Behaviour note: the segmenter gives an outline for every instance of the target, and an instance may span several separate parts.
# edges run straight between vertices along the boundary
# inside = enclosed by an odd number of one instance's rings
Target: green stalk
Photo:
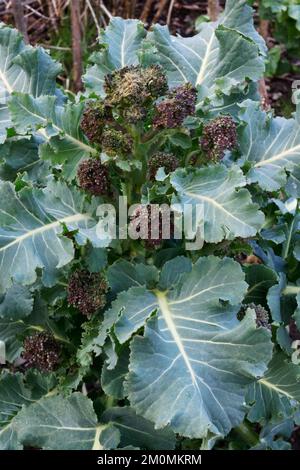
[[[38,325],[29,325],[27,328],[27,329],[36,331],[41,332],[47,331],[46,328],[43,327]],[[70,345],[72,345],[72,343],[68,340],[65,338],[64,338],[57,334],[52,332],[53,336],[56,340],[64,343]]]
[[[108,396],[106,402],[106,409],[108,409],[114,406],[115,402],[115,398],[111,396]]]
[[[251,428],[247,423],[242,423],[242,424],[235,428],[234,429],[235,432],[248,446],[253,447],[259,442],[259,438],[257,435]]]
[[[141,186],[145,183],[145,176],[147,169],[147,162],[145,148],[145,144],[142,144],[142,131],[136,126],[131,130],[131,134],[133,138],[133,158],[141,162],[142,163],[142,167],[140,171],[138,170],[134,172],[133,179],[134,183],[132,188],[130,188],[131,194],[135,192],[139,194]]]

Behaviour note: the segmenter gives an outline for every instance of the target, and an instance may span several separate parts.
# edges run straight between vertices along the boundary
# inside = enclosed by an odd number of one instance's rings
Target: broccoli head
[[[109,175],[108,170],[106,166],[102,165],[100,161],[96,159],[91,158],[81,162],[79,166],[77,171],[77,175],[80,187],[84,190],[95,196],[105,195],[109,195],[110,191],[110,186]]]
[[[90,103],[85,110],[81,122],[81,128],[89,140],[89,141],[93,143],[100,144],[101,142],[103,130],[106,123],[112,119],[111,109],[105,105],[103,101],[96,101]]]
[[[126,156],[132,152],[132,138],[127,134],[119,130],[117,130],[112,128],[108,128],[104,130],[102,140],[102,149],[107,155],[112,156]]]
[[[26,362],[28,367],[33,367],[38,369],[44,372],[55,370],[55,369],[59,363],[60,357],[61,348],[59,343],[55,339],[53,335],[47,332],[39,332],[25,338],[23,345],[24,351],[23,349],[22,357]]]
[[[148,163],[148,178],[153,181],[159,168],[163,167],[166,173],[170,173],[174,171],[178,168],[179,164],[179,162],[177,158],[172,154],[168,153],[158,152],[149,158]]]
[[[154,115],[153,124],[155,128],[173,128],[180,127],[188,116],[194,115],[196,110],[197,90],[189,83],[171,89],[166,98],[156,105]]]
[[[270,330],[271,326],[269,322],[269,315],[266,309],[260,305],[259,304],[257,305],[253,303],[243,305],[238,315],[239,320],[243,319],[246,313],[247,309],[251,309],[255,311],[256,317],[256,321],[257,327],[262,327]]]
[[[140,204],[136,209],[131,217],[131,221],[130,224],[134,225],[136,232],[140,234],[140,238],[144,241],[145,245],[148,249],[152,249],[156,247],[160,246],[164,238],[163,233],[163,227],[166,228],[165,225],[166,221],[164,219],[163,209],[161,208],[157,211],[152,211],[152,208],[151,204]],[[170,226],[170,237],[172,237],[174,230],[174,223],[173,214],[171,213],[169,218]]]
[[[104,89],[106,93],[106,102],[111,106],[116,108],[129,123],[136,123],[144,119],[147,115],[148,107],[153,101],[167,92],[168,88],[166,75],[159,66],[156,65],[145,68],[138,66],[129,66],[115,71],[105,77]]]
[[[229,116],[223,116],[215,119],[206,125],[203,130],[203,134],[200,143],[202,148],[207,154],[209,159],[213,161],[218,161],[223,157],[226,150],[232,150],[236,147],[237,143],[237,134],[236,125],[233,119]]]
[[[98,310],[104,307],[106,303],[106,294],[108,290],[108,285],[103,276],[99,273],[91,273],[86,270],[77,270],[70,277],[68,285],[68,303],[78,309],[81,313],[89,318]]]

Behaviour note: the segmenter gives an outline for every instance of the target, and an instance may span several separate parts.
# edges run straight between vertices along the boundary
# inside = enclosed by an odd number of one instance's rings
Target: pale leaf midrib
[[[101,433],[105,428],[107,426],[100,425],[96,427],[95,432],[95,436],[92,448],[92,450],[104,450],[104,449],[100,442],[100,437]]]
[[[300,144],[296,146],[288,149],[274,156],[264,160],[262,160],[258,162],[254,165],[254,168],[259,168],[259,167],[267,165],[275,161],[277,161],[283,159],[284,157],[297,151],[300,151]],[[300,159],[300,156],[296,154],[297,155],[290,155],[290,158],[294,158],[299,157]]]
[[[0,70],[0,78],[2,81],[5,87],[10,94],[13,92],[13,89],[9,83],[1,69]]]
[[[196,85],[201,85],[204,79],[207,66],[207,65],[209,62],[209,57],[211,50],[212,45],[215,37],[215,32],[213,32],[207,47],[200,69],[198,76],[197,75]]]
[[[286,396],[289,398],[294,400],[295,399],[294,396],[293,396],[284,390],[283,391],[280,387],[273,384],[266,379],[261,378],[258,382],[259,383],[270,389],[274,390],[278,393]]]
[[[41,226],[29,231],[22,235],[18,237],[13,241],[6,245],[0,248],[0,253],[5,251],[12,246],[21,243],[25,240],[38,234],[46,232],[58,227],[64,223],[68,223],[86,220],[90,220],[91,216],[87,214],[74,214],[55,221],[49,224]]]
[[[67,139],[76,144],[76,146],[80,147],[87,152],[95,155],[97,153],[96,149],[93,148],[81,141],[77,139],[71,135],[67,133],[53,122],[51,122],[52,127],[61,134],[63,134]],[[46,124],[47,124],[48,120],[42,116],[31,111],[20,103],[19,102],[19,106],[26,112],[34,117],[39,119]],[[42,135],[48,140],[50,140],[51,136],[49,137],[46,132],[45,129],[38,129],[37,132],[38,132]]]
[[[253,227],[241,220],[236,217],[231,213],[228,211],[220,204],[215,200],[207,196],[202,195],[190,192],[184,192],[184,194],[193,198],[199,199],[203,201],[205,201],[212,205],[213,205],[226,214],[231,218],[235,220],[240,224],[245,226],[246,227],[253,229]]]
[[[172,314],[169,307],[168,301],[166,296],[163,292],[157,291],[155,293],[157,298],[161,313],[172,336],[185,363],[190,374],[192,381],[193,385],[198,389],[199,389],[196,377],[187,354],[186,353],[184,346],[178,333],[176,327],[172,318]]]

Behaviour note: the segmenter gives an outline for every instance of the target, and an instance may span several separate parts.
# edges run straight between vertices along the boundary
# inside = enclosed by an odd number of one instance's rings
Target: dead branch
[[[219,0],[208,0],[207,12],[209,17],[211,20],[212,21],[217,21],[218,18],[221,10],[219,2]]]
[[[160,0],[158,8],[153,20],[153,23],[156,23],[158,21],[162,14],[168,1],[169,0]]]
[[[261,105],[264,110],[269,110],[270,108],[270,102],[266,85],[265,79],[263,77],[259,82],[259,91],[261,98]],[[259,24],[259,31],[268,46],[269,28],[269,22],[268,20],[260,19]]]
[[[168,11],[167,18],[166,22],[168,26],[170,25],[172,14],[173,9],[175,4],[175,0],[171,0],[170,3]]]
[[[81,37],[80,10],[80,0],[72,0],[71,5],[71,13],[72,35],[72,43],[73,65],[73,77],[74,87],[75,91],[79,91],[82,87],[82,82],[81,78],[82,74],[82,60]]]
[[[100,10],[101,8],[103,12],[107,15],[110,20],[113,16],[104,4],[103,1],[100,0]]]
[[[101,28],[97,18],[97,16],[90,1],[91,0],[86,0],[87,5],[89,9],[95,24],[97,30],[98,36],[99,36],[101,32]]]
[[[143,8],[140,18],[144,23],[146,23],[151,10],[152,6],[154,0],[146,0],[146,1]]]
[[[29,43],[29,39],[28,37],[26,19],[24,14],[23,5],[21,0],[12,0],[11,4],[16,28],[21,32],[23,36],[26,43]]]
[[[270,108],[270,102],[266,85],[265,79],[263,77],[259,82],[259,91],[261,98],[261,105],[264,110],[268,111]]]

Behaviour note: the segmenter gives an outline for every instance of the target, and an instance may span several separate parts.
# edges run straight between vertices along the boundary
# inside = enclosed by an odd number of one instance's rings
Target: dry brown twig
[[[172,14],[173,9],[175,4],[175,0],[171,0],[170,3],[168,11],[167,18],[166,22],[168,26],[170,25]]]
[[[220,5],[219,0],[208,0],[207,11],[208,15],[212,22],[213,21],[217,21],[218,18],[220,13],[221,9]]]
[[[110,20],[113,16],[104,4],[103,1],[100,0],[100,10],[101,8],[103,12],[107,15]]]
[[[75,91],[79,91],[82,87],[82,82],[81,78],[82,74],[82,60],[81,37],[80,10],[80,0],[72,0],[71,5],[71,12],[72,34],[72,41],[73,63],[73,78]]]
[[[124,6],[125,14],[126,18],[134,18],[134,14],[136,5],[136,0],[123,0],[124,2]]]
[[[26,19],[24,14],[23,5],[21,0],[12,0],[11,3],[14,18],[16,27],[22,34],[26,43],[29,43],[29,39],[27,29]]]
[[[158,21],[162,14],[166,6],[168,0],[160,0],[158,8],[153,20],[153,23],[156,23]]]
[[[146,1],[143,8],[142,12],[140,16],[141,21],[145,23],[147,22],[154,0],[146,0]]]
[[[259,91],[261,98],[261,105],[264,110],[269,110],[270,108],[270,102],[266,85],[265,79],[263,77],[259,82]],[[269,21],[267,20],[260,19],[259,24],[259,31],[262,36],[266,42],[267,45],[268,43],[269,31]]]
[[[97,18],[97,16],[90,1],[91,0],[86,0],[87,5],[90,11],[92,17],[96,26],[97,32],[99,36],[101,32],[101,28]]]

